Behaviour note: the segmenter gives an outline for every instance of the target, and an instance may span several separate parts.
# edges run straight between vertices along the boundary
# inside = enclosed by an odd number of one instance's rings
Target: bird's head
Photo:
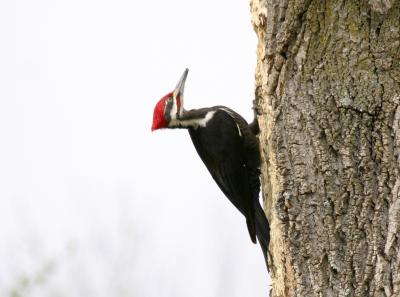
[[[174,90],[163,97],[159,100],[154,109],[152,128],[151,127],[152,131],[163,128],[168,128],[171,122],[175,120],[179,120],[183,113],[183,103],[184,89],[185,83],[189,70],[186,68]]]

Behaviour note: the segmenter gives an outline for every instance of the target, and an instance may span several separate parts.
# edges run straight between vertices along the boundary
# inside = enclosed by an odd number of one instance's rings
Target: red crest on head
[[[151,130],[153,131],[158,129],[167,127],[168,124],[165,118],[164,114],[166,102],[167,99],[172,96],[172,93],[168,93],[168,94],[161,98],[154,108],[153,119],[152,127]]]

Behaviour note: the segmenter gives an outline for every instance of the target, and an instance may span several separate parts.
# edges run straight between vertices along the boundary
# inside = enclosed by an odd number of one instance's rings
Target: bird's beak
[[[187,68],[186,68],[181,77],[173,92],[173,97],[176,98],[179,96],[182,102],[183,102],[183,98],[185,82],[188,74],[189,69]]]

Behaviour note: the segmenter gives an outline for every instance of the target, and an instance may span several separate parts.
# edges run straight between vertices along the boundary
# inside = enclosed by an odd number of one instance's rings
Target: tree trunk
[[[256,99],[259,109],[260,137],[263,161],[262,175],[264,204],[271,226],[270,260],[273,296],[400,296],[400,71],[400,0],[321,1],[299,0],[251,0],[254,27],[259,39],[257,52],[258,58],[256,73]]]

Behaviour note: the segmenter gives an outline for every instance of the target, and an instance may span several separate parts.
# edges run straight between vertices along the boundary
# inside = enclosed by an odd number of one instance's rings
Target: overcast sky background
[[[0,1],[0,296],[51,296],[144,296],[149,297],[178,296],[265,296],[268,290],[265,265],[260,247],[251,243],[244,219],[219,190],[196,153],[187,132],[183,130],[150,132],[153,109],[158,99],[173,89],[185,67],[190,69],[185,91],[185,108],[227,105],[251,121],[256,55],[256,37],[251,25],[248,1],[181,1],[177,0],[131,1],[50,0],[22,1]]]

